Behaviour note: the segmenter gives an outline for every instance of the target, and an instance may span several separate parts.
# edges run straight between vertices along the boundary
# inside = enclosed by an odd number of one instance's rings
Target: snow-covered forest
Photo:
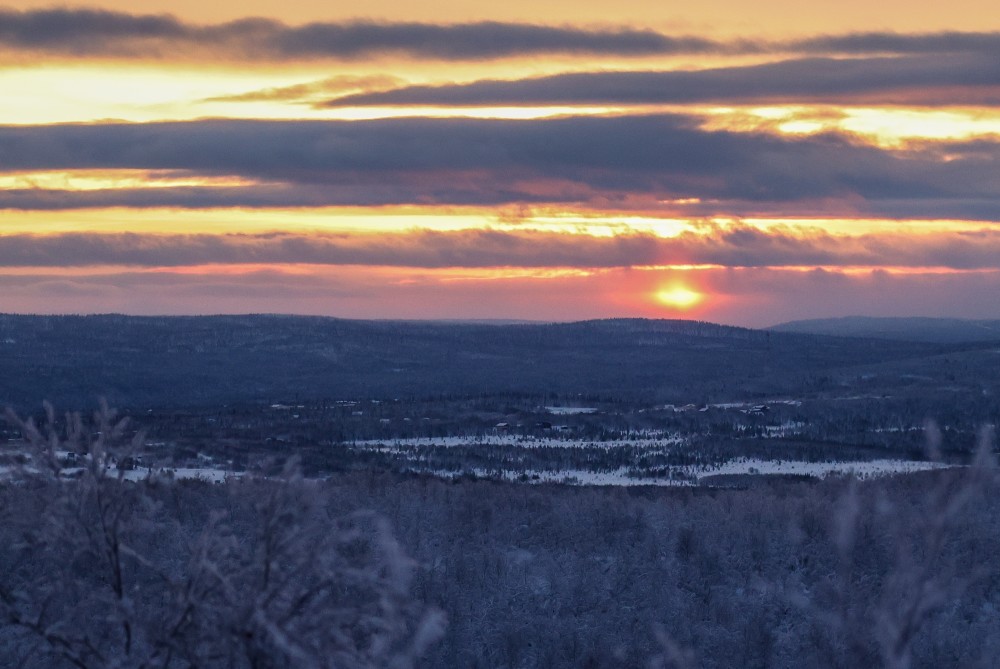
[[[0,435],[0,667],[98,669],[675,667],[993,667],[1000,648],[999,495],[994,436],[984,426],[1000,422],[997,343],[990,341],[901,341],[758,331],[679,321],[616,320],[554,325],[417,324],[267,316],[182,318],[0,316],[4,404],[11,406]],[[75,414],[102,395],[123,403],[120,415],[107,408]],[[47,396],[69,414],[39,409]]]
[[[218,484],[151,475],[133,481],[110,462],[129,457],[128,425],[107,412],[90,421],[53,417],[54,431],[10,417],[34,443],[33,459],[0,489],[0,639],[7,666],[56,667],[698,667],[989,667],[1000,650],[1000,569],[989,558],[1000,550],[998,483],[986,432],[974,465],[867,482],[837,476],[814,482],[772,482],[748,489],[579,487],[357,472],[312,481],[297,474],[293,460],[272,477],[239,477]],[[70,444],[85,455],[68,479],[56,453]]]

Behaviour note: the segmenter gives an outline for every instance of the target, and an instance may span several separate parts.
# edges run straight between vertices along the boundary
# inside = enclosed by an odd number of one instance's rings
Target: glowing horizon
[[[954,9],[901,19],[886,31],[867,5],[847,3],[834,16],[817,10],[789,12],[781,0],[752,8],[722,0],[701,8],[655,12],[627,0],[610,22],[605,5],[574,2],[575,24],[553,6],[441,2],[420,12],[377,1],[366,20],[321,3],[154,3],[139,12],[116,0],[63,8],[22,0],[3,12],[0,130],[0,311],[191,313],[265,311],[364,317],[573,319],[609,316],[686,317],[757,326],[802,317],[860,313],[1000,317],[1000,143],[1000,19],[965,21]]]

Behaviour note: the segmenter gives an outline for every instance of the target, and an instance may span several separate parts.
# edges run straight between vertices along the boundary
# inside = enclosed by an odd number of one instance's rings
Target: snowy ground
[[[124,472],[124,477],[128,480],[143,480],[150,476],[154,477],[161,476],[181,480],[197,479],[208,482],[219,483],[231,478],[244,476],[246,474],[216,469],[204,468],[173,468],[149,470],[145,468],[132,469]]]
[[[831,475],[843,475],[852,474],[860,479],[917,472],[950,467],[951,465],[933,462],[892,460],[814,462],[747,459],[742,458],[714,466],[689,467],[687,473],[697,477],[716,475],[747,474],[780,474],[803,475],[821,478]]]
[[[507,471],[501,472],[473,469],[462,472],[435,471],[430,473],[446,478],[456,478],[463,475],[473,474],[482,478],[501,478],[508,481],[516,481],[534,484],[543,483],[560,483],[589,486],[637,486],[641,485],[656,486],[693,486],[696,482],[680,479],[658,478],[639,479],[629,476],[627,469],[620,469],[607,472],[598,472],[571,469],[554,471],[531,470],[523,471]]]
[[[555,415],[579,415],[594,414],[598,412],[598,408],[588,407],[574,407],[552,406],[547,406],[543,408],[549,413]]]
[[[832,475],[853,475],[861,479],[912,473],[947,467],[939,463],[886,459],[867,461],[843,461],[815,462],[737,458],[718,465],[682,465],[671,467],[667,475],[660,477],[637,476],[634,469],[626,468],[598,472],[581,469],[537,470],[503,469],[451,471],[429,470],[434,474],[449,478],[465,474],[533,483],[560,482],[582,485],[604,485],[627,486],[645,485],[664,486],[693,486],[702,478],[720,475],[800,475],[822,478]],[[629,446],[647,449],[651,452],[661,451],[666,447],[685,443],[685,439],[677,435],[644,436],[640,438],[606,441],[499,434],[477,436],[361,441],[353,442],[351,446],[406,456],[426,447],[471,447],[487,449],[496,446],[503,446],[528,449],[545,447],[613,450]],[[768,436],[776,436],[798,430],[801,424],[790,423],[772,428]],[[420,458],[413,457],[413,471],[428,471]]]
[[[719,475],[801,475],[822,478],[832,475],[853,475],[862,480],[951,467],[940,463],[895,460],[853,461],[814,463],[798,461],[770,461],[742,458],[714,466],[685,466],[673,468],[677,475],[673,478],[633,477],[626,468],[603,472],[580,470],[536,471],[507,471],[503,472],[476,470],[458,473],[454,472],[431,472],[446,478],[454,478],[463,474],[474,474],[479,477],[494,478],[531,483],[563,483],[577,485],[610,486],[663,486],[680,487],[697,485],[701,478]]]
[[[158,468],[154,469],[140,468],[139,469],[127,470],[123,473],[123,478],[132,481],[144,480],[148,477],[164,477],[176,480],[200,480],[208,482],[219,483],[231,478],[245,477],[245,473],[206,468]],[[0,467],[0,480],[12,475],[19,471],[31,473],[38,471],[30,467],[23,469],[12,467]],[[60,469],[60,477],[73,478],[82,472],[81,468],[68,467]],[[118,470],[112,468],[107,470],[107,476],[114,478],[118,476]]]
[[[492,435],[378,440],[368,440],[349,442],[353,446],[363,448],[372,448],[400,450],[416,447],[512,446],[526,448],[600,448],[608,450],[625,446],[658,447],[684,443],[685,439],[678,435],[644,436],[638,438],[609,441],[600,441],[589,439],[558,438],[505,434],[490,434]]]
[[[835,475],[851,475],[864,479],[926,471],[952,466],[939,463],[888,459],[856,461],[807,462],[802,461],[737,458],[717,465],[680,465],[669,468],[669,473],[659,477],[638,476],[635,469],[624,467],[608,471],[592,471],[580,469],[537,470],[503,469],[451,471],[428,470],[414,458],[413,471],[431,473],[448,479],[465,474],[531,483],[555,482],[579,485],[640,486],[691,486],[708,477],[724,475],[801,475],[819,478]],[[539,438],[516,435],[497,434],[475,437],[457,437],[367,441],[351,443],[355,447],[406,455],[418,449],[433,446],[451,447],[468,446],[487,448],[494,446],[510,446],[529,449],[546,447],[603,449],[608,450],[630,446],[647,448],[652,451],[683,443],[684,439],[676,435],[609,441]],[[123,475],[127,480],[141,480],[147,477],[168,477],[177,480],[195,479],[218,483],[244,474],[205,466],[178,468],[141,467],[125,471]],[[62,469],[63,475],[70,477],[81,470],[70,467]],[[11,467],[0,467],[0,479],[11,473]],[[117,476],[118,470],[110,469],[108,475]]]

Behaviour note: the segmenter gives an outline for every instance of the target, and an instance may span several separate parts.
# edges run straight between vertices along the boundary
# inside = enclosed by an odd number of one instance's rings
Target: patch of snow
[[[573,469],[553,470],[497,471],[477,468],[458,472],[450,471],[433,471],[428,473],[449,479],[471,474],[484,478],[498,478],[508,481],[524,482],[529,484],[560,483],[571,485],[594,486],[648,486],[671,487],[689,487],[695,484],[689,480],[665,478],[637,478],[628,475],[628,470],[624,468],[603,472]]]
[[[833,475],[851,475],[863,480],[954,467],[944,463],[893,460],[814,462],[741,458],[716,465],[690,465],[671,468],[677,476],[645,477],[632,475],[627,467],[598,472],[579,469],[504,471],[477,468],[460,471],[433,470],[426,473],[450,479],[470,474],[480,477],[533,484],[548,483],[588,486],[631,486],[688,487],[698,485],[703,477],[722,475],[799,475],[822,478]]]
[[[858,478],[863,479],[947,468],[953,466],[941,463],[920,461],[890,460],[814,462],[741,458],[712,466],[690,466],[684,468],[689,475],[696,476],[747,474],[782,474],[803,475],[822,478],[832,475],[845,475],[852,474]]]
[[[156,477],[161,476],[171,477],[176,480],[202,480],[208,482],[219,483],[231,478],[243,476],[241,474],[223,470],[206,468],[159,468],[151,470],[143,468],[124,471],[123,478],[132,481],[143,480],[150,476]]]
[[[596,440],[544,437],[512,434],[488,434],[476,436],[429,437],[383,440],[360,440],[347,443],[355,447],[399,451],[413,448],[428,447],[508,446],[526,448],[598,448],[609,450],[628,446],[654,448],[685,443],[685,438],[674,434],[665,434],[659,437],[647,436],[617,440]]]
[[[588,407],[572,407],[550,406],[543,407],[548,413],[556,415],[579,415],[594,414],[598,412],[598,408]]]
[[[767,425],[763,427],[764,432],[767,437],[775,437],[792,436],[800,433],[805,426],[805,423],[798,421],[787,421],[778,425]]]

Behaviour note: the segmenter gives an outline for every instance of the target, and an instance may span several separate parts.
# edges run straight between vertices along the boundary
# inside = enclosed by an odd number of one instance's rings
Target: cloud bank
[[[286,265],[290,264],[404,267],[430,269],[461,268],[615,268],[681,265],[707,265],[725,267],[835,267],[943,268],[955,270],[1000,270],[1000,229],[917,235],[884,233],[853,236],[834,236],[815,231],[796,233],[783,229],[761,230],[744,224],[664,238],[638,232],[609,237],[530,231],[467,230],[445,232],[421,230],[382,234],[303,234],[297,233],[160,235],[128,233],[67,233],[47,235],[14,234],[0,237],[0,267],[76,267],[105,266],[174,267],[217,264],[232,265]]]
[[[170,15],[130,13],[80,8],[54,8],[33,10],[0,9],[0,50],[76,58],[158,59],[193,60],[209,55],[225,60],[276,60],[357,59],[386,54],[436,60],[482,60],[552,54],[600,55],[629,57],[689,54],[824,53],[854,54],[893,53],[899,54],[975,52],[988,55],[1000,49],[1000,33],[966,33],[948,32],[910,35],[882,32],[827,35],[781,42],[742,40],[724,42],[700,36],[672,35],[635,27],[600,28],[487,21],[451,24],[359,21],[343,22],[316,22],[292,26],[273,19],[250,17],[226,23],[203,25],[188,23]]]
[[[311,23],[292,27],[274,19],[248,18],[226,23],[204,26],[187,23],[169,15],[142,15],[91,9],[51,9],[26,11],[0,10],[0,46],[10,50],[76,57],[185,59],[184,49],[193,49],[202,55],[208,53],[224,59],[243,60],[358,59],[387,53],[434,60],[482,60],[552,53],[635,56],[663,54],[717,52],[731,48],[706,38],[687,36],[670,36],[648,30],[631,28],[595,29],[486,21],[460,24],[443,24],[358,21],[342,23]]]
[[[453,119],[398,119],[347,122],[209,121],[174,123],[0,127],[0,172],[59,170],[170,170],[189,175],[234,176],[261,183],[237,188],[195,187],[69,191],[34,189],[0,190],[0,207],[10,209],[65,209],[82,207],[359,206],[401,204],[494,206],[513,203],[553,203],[606,208],[665,207],[660,202],[698,199],[684,211],[691,214],[781,212],[785,216],[831,214],[1000,220],[1000,142],[989,140],[917,144],[898,150],[881,149],[838,135],[783,137],[762,133],[699,130],[694,119],[682,116],[652,116],[578,117],[532,121]]]
[[[389,106],[397,105],[452,106],[639,105],[723,102],[734,104],[772,102],[856,101],[931,105],[1000,104],[1000,59],[996,51],[984,53],[843,59],[827,58],[802,58],[758,65],[682,71],[641,71],[572,73],[517,80],[485,80],[464,84],[407,87],[335,97],[326,103],[327,107]]]

